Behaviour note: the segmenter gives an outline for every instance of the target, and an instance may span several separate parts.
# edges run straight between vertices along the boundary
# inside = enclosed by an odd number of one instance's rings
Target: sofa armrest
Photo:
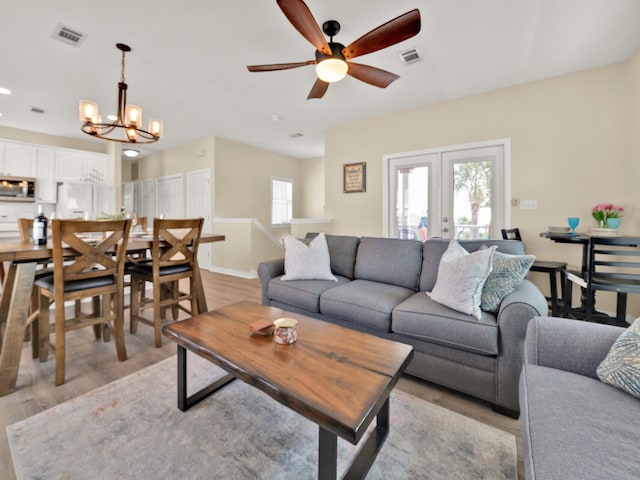
[[[524,280],[513,292],[503,299],[497,317],[499,329],[499,352],[497,360],[497,404],[515,411],[519,411],[518,388],[519,377],[524,361],[524,345],[527,326],[532,318],[547,314],[548,308],[546,300],[538,288],[528,280]]]
[[[625,328],[562,318],[548,317],[541,317],[533,320],[528,326],[525,347],[525,361],[529,363],[562,370],[590,377],[597,378],[596,371],[597,367],[605,358],[614,342]]]
[[[261,300],[263,305],[269,305],[268,288],[269,281],[273,278],[280,276],[284,274],[284,258],[279,258],[261,262],[258,266],[258,275],[261,282],[262,294],[262,298]]]

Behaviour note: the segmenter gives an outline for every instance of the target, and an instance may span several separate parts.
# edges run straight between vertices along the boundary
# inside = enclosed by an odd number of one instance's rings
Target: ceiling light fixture
[[[139,106],[131,104],[127,105],[126,96],[128,87],[125,81],[125,53],[132,51],[128,45],[117,43],[116,47],[122,52],[121,69],[121,79],[118,85],[118,94],[117,117],[113,123],[102,123],[102,118],[99,114],[97,103],[87,100],[81,100],[79,104],[79,114],[80,120],[83,124],[80,130],[90,135],[101,139],[126,143],[133,143],[146,144],[158,141],[162,134],[162,121],[154,118],[150,120],[148,130],[141,129],[142,121],[142,111]]]
[[[315,68],[318,78],[324,82],[333,83],[341,80],[346,76],[348,69],[348,65],[342,52],[344,45],[330,41],[329,45],[332,51],[332,54],[326,55],[317,50],[316,55],[317,64]]]
[[[122,153],[125,157],[130,158],[134,158],[138,157],[139,153],[141,153],[137,150],[127,148],[122,150]]]
[[[2,87],[0,87],[0,94],[3,94],[7,95],[11,94],[11,91],[9,89]]]

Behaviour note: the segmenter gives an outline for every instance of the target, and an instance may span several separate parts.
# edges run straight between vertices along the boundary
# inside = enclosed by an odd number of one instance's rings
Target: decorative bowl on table
[[[549,226],[548,228],[548,232],[551,233],[569,233],[571,229],[569,227],[553,226]]]

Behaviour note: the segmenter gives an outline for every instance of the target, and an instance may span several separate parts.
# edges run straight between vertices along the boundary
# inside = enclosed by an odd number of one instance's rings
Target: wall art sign
[[[345,193],[366,192],[366,162],[359,162],[361,163],[343,164],[343,192]]]

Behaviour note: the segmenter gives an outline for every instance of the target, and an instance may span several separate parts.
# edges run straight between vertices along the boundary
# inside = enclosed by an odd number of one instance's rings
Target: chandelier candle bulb
[[[81,100],[79,104],[79,118],[81,122],[97,123],[94,121],[98,116],[98,106],[95,102],[87,100]]]
[[[161,120],[154,118],[152,118],[149,122],[149,132],[154,135],[161,137],[162,135],[162,131],[163,125]]]
[[[140,107],[136,105],[130,104],[126,105],[125,112],[125,124],[131,127],[140,128],[142,124],[142,112]]]

